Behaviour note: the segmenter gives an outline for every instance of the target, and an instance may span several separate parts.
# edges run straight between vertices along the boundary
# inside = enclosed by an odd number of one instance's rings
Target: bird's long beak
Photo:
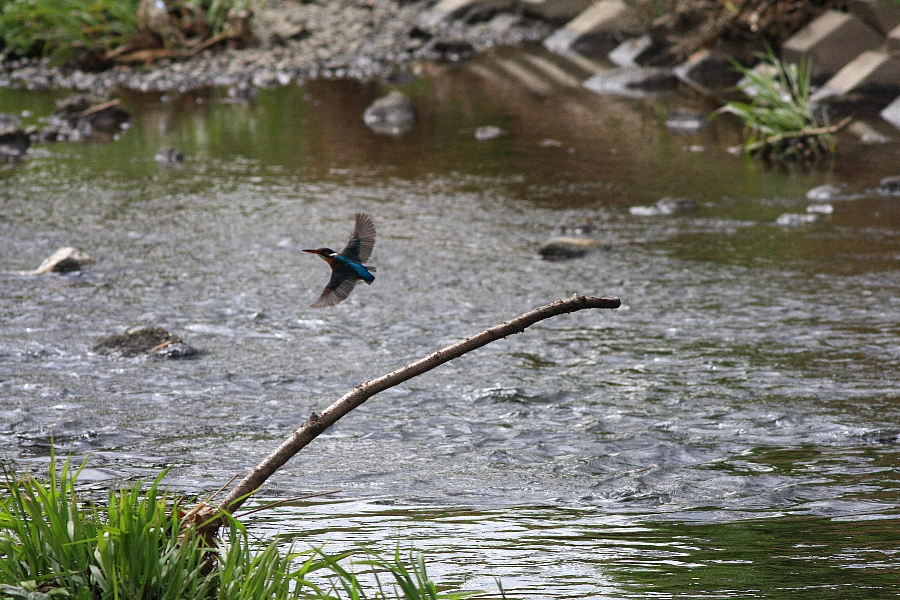
[[[303,249],[303,252],[318,254],[319,253],[317,249]]]

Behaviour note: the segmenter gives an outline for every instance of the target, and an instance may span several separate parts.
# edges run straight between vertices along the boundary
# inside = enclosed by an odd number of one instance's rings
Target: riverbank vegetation
[[[143,62],[163,58],[187,56],[219,43],[245,44],[249,39],[250,0],[78,0],[0,0],[0,57],[48,57],[59,63],[69,64],[87,70],[104,69],[118,62]]]
[[[774,161],[810,161],[835,153],[834,133],[847,123],[829,124],[825,115],[826,122],[820,122],[810,105],[811,83],[810,71],[805,61],[798,64],[782,62],[769,47],[767,53],[760,55],[760,63],[753,70],[734,62],[734,67],[744,77],[738,86],[753,100],[749,102],[729,101],[717,113],[729,113],[738,117],[745,125],[749,135],[742,150],[754,157]]]
[[[78,493],[77,480],[83,466],[76,468],[67,461],[60,468],[52,457],[44,480],[6,470],[5,490],[0,493],[0,597],[27,600],[119,600],[123,599],[220,600],[358,599],[453,600],[474,596],[473,592],[441,592],[428,575],[423,557],[411,554],[405,558],[399,550],[388,559],[366,550],[331,555],[320,549],[282,552],[275,541],[265,544],[254,543],[244,525],[234,518],[223,515],[225,524],[210,544],[192,529],[183,527],[180,500],[162,489],[162,474],[145,490],[140,484],[109,490],[104,502],[86,500]]]

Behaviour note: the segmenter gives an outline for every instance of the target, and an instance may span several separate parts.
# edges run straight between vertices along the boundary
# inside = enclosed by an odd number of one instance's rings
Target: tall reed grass
[[[745,152],[754,156],[778,161],[815,159],[835,152],[835,142],[832,134],[835,129],[826,122],[820,123],[810,106],[811,82],[811,70],[805,61],[798,64],[782,62],[769,47],[766,53],[760,55],[760,63],[752,69],[734,62],[734,67],[743,77],[739,87],[751,98],[750,102],[730,101],[717,112],[734,114],[743,122],[749,135],[744,145]]]
[[[401,599],[408,600],[456,600],[474,596],[473,592],[443,592],[428,576],[423,557],[411,554],[405,561],[399,550],[389,559],[365,549],[331,556],[320,549],[282,553],[275,540],[267,545],[254,544],[244,525],[232,518],[212,546],[181,528],[179,500],[161,488],[164,472],[145,490],[140,484],[109,490],[104,503],[82,501],[75,486],[83,465],[74,469],[68,460],[60,467],[53,457],[44,480],[6,470],[5,490],[0,493],[0,597],[30,600],[291,600],[295,599],[330,600]]]

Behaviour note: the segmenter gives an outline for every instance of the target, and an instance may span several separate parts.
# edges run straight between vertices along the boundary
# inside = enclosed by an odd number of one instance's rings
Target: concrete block
[[[615,64],[621,67],[627,67],[640,66],[642,58],[652,53],[655,49],[655,45],[652,38],[648,33],[639,37],[626,40],[613,49],[608,55],[608,59]]]
[[[591,5],[594,0],[518,0],[518,3],[524,13],[552,22],[564,23],[572,19]]]
[[[700,90],[712,90],[730,87],[736,84],[741,77],[740,73],[736,71],[726,56],[718,54],[708,49],[704,49],[695,53],[684,62],[675,67],[674,72],[679,79],[690,86]]]
[[[633,9],[620,0],[601,0],[594,3],[564,26],[545,39],[544,45],[553,52],[564,53],[573,51],[589,54],[605,54],[619,42],[633,17]]]
[[[877,90],[883,90],[889,88],[897,88],[900,92],[900,58],[882,51],[868,51],[861,54],[835,74],[829,81],[812,95],[810,99],[814,103],[829,98],[844,96],[854,91]]]
[[[900,97],[897,98],[879,113],[881,117],[899,129],[900,129]]]
[[[828,10],[786,41],[782,47],[782,58],[787,61],[797,63],[804,59],[811,61],[813,79],[824,79],[833,75],[862,52],[878,48],[883,42],[883,37],[857,17],[848,13]]]
[[[900,5],[892,0],[850,0],[848,8],[851,13],[857,16],[870,26],[885,35],[900,24]]]
[[[888,33],[887,40],[887,47],[888,51],[895,52],[900,51],[900,24]]]
[[[428,27],[447,20],[462,18],[473,11],[502,10],[512,6],[514,0],[440,0],[435,6],[421,15],[419,22],[422,26]]]

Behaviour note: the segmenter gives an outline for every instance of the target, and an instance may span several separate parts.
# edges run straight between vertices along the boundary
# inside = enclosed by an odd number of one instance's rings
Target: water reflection
[[[491,346],[375,398],[316,442],[272,481],[265,493],[277,497],[341,487],[338,499],[279,510],[253,522],[258,531],[339,547],[373,539],[390,551],[399,537],[416,543],[449,580],[491,590],[495,574],[518,596],[563,597],[718,595],[852,597],[851,586],[895,592],[898,570],[886,542],[897,530],[898,365],[897,322],[900,207],[867,191],[895,168],[896,144],[873,153],[846,138],[840,159],[826,169],[784,174],[727,154],[740,131],[724,119],[691,136],[674,135],[661,125],[674,108],[704,104],[689,95],[644,102],[605,99],[560,84],[540,93],[508,80],[509,61],[530,60],[505,51],[472,64],[436,68],[405,88],[416,103],[421,120],[407,137],[378,136],[363,125],[362,111],[386,86],[334,81],[262,91],[254,104],[236,106],[218,91],[167,98],[126,94],[123,101],[138,117],[120,141],[106,146],[63,144],[38,148],[27,162],[0,170],[0,334],[0,446],[13,460],[45,460],[52,435],[62,450],[91,456],[91,480],[154,474],[162,465],[175,465],[170,484],[187,493],[209,492],[255,463],[306,417],[358,383],[546,302],[577,292],[622,296],[619,311],[566,316]],[[359,209],[376,216],[378,282],[331,312],[307,308],[321,288],[321,265],[299,251],[320,240],[343,239],[348,217]],[[197,361],[115,360],[89,352],[96,338],[139,324],[163,325],[205,352]],[[561,222],[589,218],[606,249],[572,262],[541,262],[535,251]],[[810,225],[785,229],[774,224],[781,213],[805,211],[807,189],[834,180],[862,191]],[[98,262],[83,274],[38,278],[19,275],[65,244],[86,249]],[[696,210],[651,217],[631,216],[627,207],[652,204],[664,196],[694,198]],[[3,94],[1,109],[51,111],[46,95]],[[190,157],[177,169],[157,165],[153,155],[163,146],[176,147]],[[510,134],[493,140],[475,140],[475,127],[497,125]]]

